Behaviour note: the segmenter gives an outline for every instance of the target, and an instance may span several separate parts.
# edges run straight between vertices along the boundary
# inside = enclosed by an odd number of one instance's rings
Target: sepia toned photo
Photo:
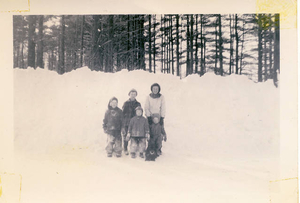
[[[5,142],[13,148],[8,162],[3,154],[0,173],[0,202],[18,202],[22,203],[43,202],[55,203],[110,202],[143,202],[147,203],[184,202],[277,203],[282,202],[295,203],[298,199],[297,150],[297,112],[297,87],[296,30],[287,23],[287,14],[280,10],[235,9],[222,11],[220,7],[226,7],[224,3],[211,10],[207,8],[167,12],[155,11],[145,2],[143,9],[125,4],[116,5],[116,13],[105,9],[94,13],[97,3],[91,3],[87,11],[71,10],[77,2],[64,12],[57,10],[36,10],[33,6],[33,11],[5,14],[10,24],[8,57],[11,82],[11,113],[11,141]],[[136,8],[138,12],[120,12],[117,8],[121,6]]]

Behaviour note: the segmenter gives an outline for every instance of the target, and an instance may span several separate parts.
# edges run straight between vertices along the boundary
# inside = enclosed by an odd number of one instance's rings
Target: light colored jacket
[[[146,99],[145,106],[144,111],[145,109],[145,115],[148,117],[150,117],[152,114],[157,113],[162,117],[165,117],[166,113],[166,108],[165,99],[163,95],[157,98],[152,98],[149,94]]]

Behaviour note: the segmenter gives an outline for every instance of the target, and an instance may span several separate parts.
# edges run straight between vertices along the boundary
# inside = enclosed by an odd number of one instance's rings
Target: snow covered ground
[[[254,83],[243,76],[235,75],[223,77],[208,73],[201,77],[193,75],[181,80],[175,76],[162,74],[152,74],[142,71],[129,72],[125,70],[114,74],[90,71],[87,66],[63,75],[40,69],[14,69],[14,106],[15,160],[16,172],[22,175],[21,203],[46,202],[52,203],[107,202],[225,202],[257,202],[270,202],[269,180],[275,180],[279,172],[279,90],[274,87],[271,81],[264,83]],[[128,156],[107,158],[104,150],[106,139],[102,129],[102,122],[108,101],[113,95],[119,99],[119,108],[128,98],[128,92],[132,87],[138,90],[137,100],[143,104],[150,91],[150,85],[157,81],[161,86],[167,102],[167,115],[165,121],[168,140],[163,146],[163,155],[154,162],[146,162],[139,158],[133,160]]]

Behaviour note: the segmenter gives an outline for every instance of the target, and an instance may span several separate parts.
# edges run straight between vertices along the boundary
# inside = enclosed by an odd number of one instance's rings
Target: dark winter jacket
[[[150,126],[150,137],[152,138],[157,137],[162,135],[166,135],[166,133],[163,126],[161,125],[159,124],[161,123],[154,124],[156,123],[152,123]]]
[[[131,118],[133,118],[135,115],[135,110],[138,106],[142,106],[141,105],[137,100],[131,101],[129,98],[129,100],[125,102],[122,108],[123,112],[123,118],[124,126],[128,126],[130,122]]]
[[[149,126],[148,122],[146,118],[142,116],[134,116],[130,121],[128,129],[128,133],[129,133],[131,137],[145,137],[147,133],[148,135],[149,133]]]
[[[113,135],[120,134],[122,128],[123,118],[123,114],[121,109],[117,107],[115,108],[110,107],[112,106],[108,106],[108,110],[106,111],[105,116],[103,122],[103,127],[104,131],[108,133],[109,134]]]

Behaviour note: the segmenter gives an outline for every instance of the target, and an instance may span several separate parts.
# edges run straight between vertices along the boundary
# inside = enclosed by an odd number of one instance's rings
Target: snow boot
[[[139,157],[140,155],[140,158],[144,158],[144,153],[140,153]]]
[[[136,154],[135,153],[131,153],[131,158],[136,158]]]

